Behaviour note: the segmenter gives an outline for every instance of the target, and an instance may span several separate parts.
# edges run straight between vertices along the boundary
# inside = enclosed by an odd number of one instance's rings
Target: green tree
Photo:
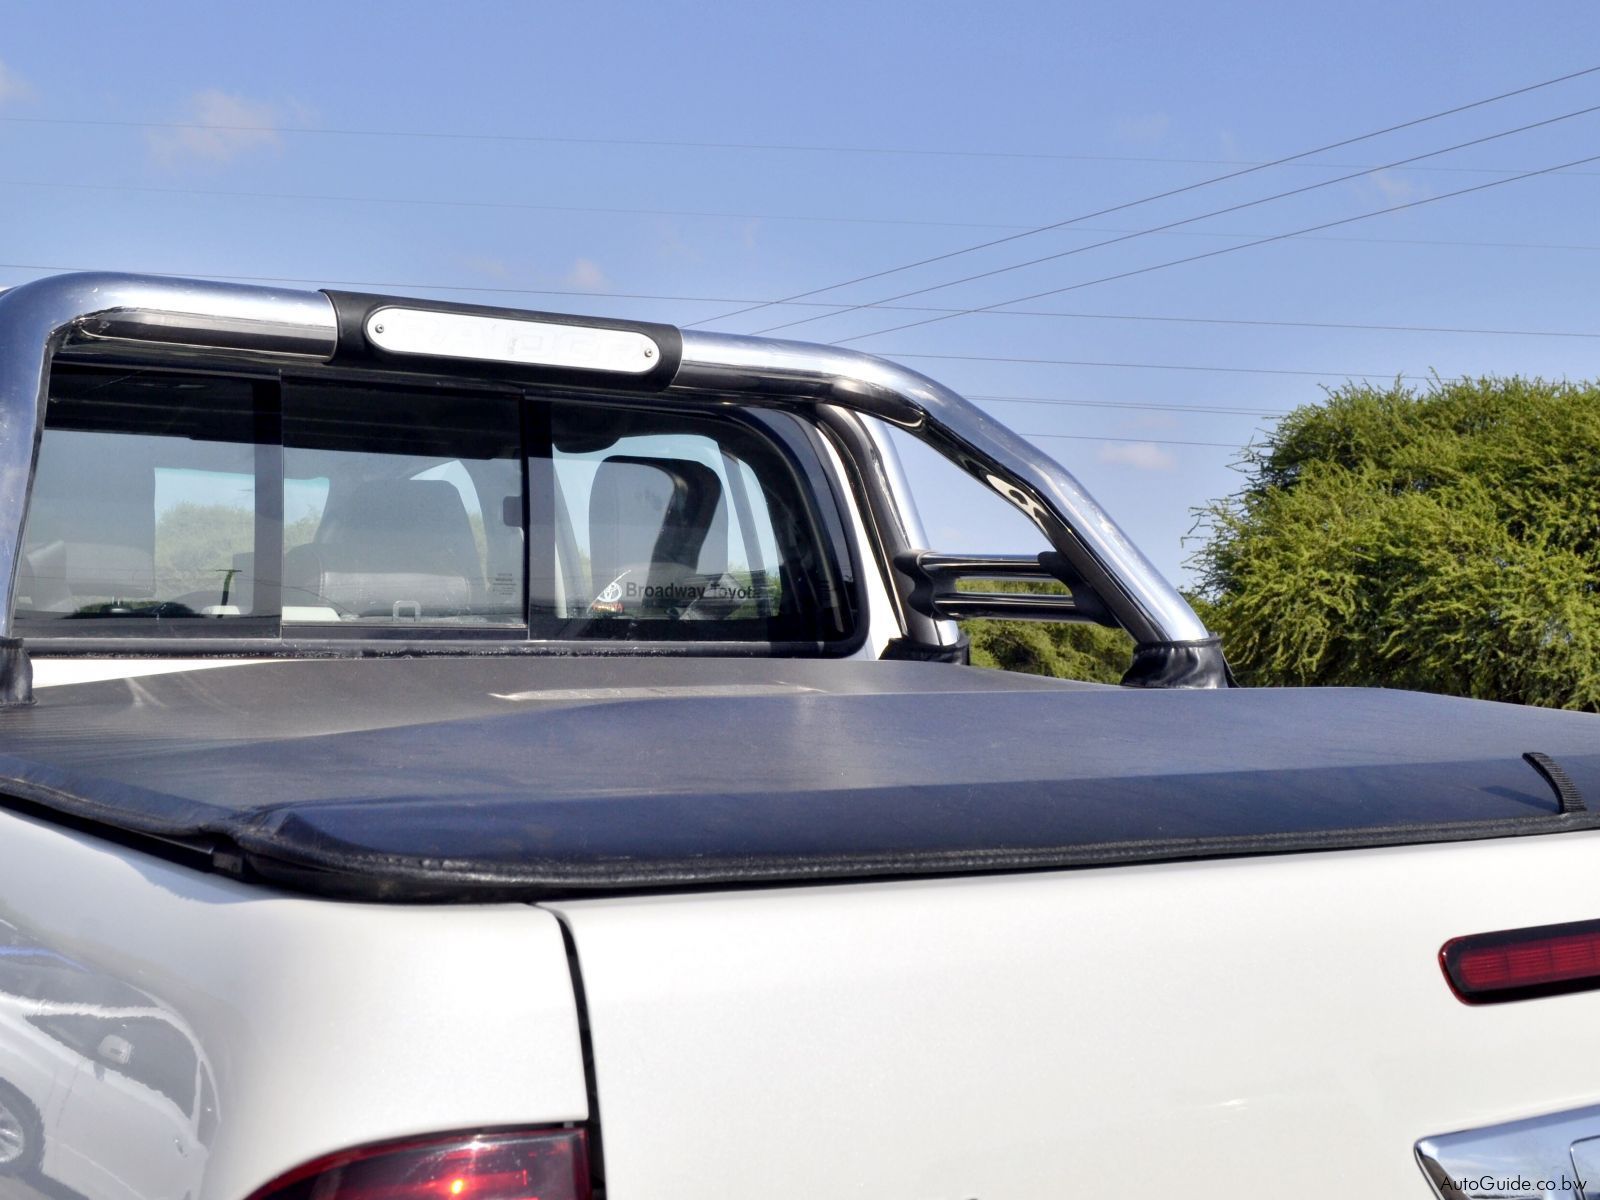
[[[1246,450],[1242,491],[1203,510],[1200,522],[1209,539],[1194,557],[1211,627],[1223,635],[1230,661],[1243,683],[1273,685],[1381,685],[1559,707],[1600,710],[1600,385],[1486,377],[1475,381],[1436,381],[1424,387],[1346,385],[1288,416],[1264,443]]]
[[[1123,631],[1088,624],[1017,621],[973,620],[961,623],[972,644],[972,665],[984,667],[1095,682],[1118,683],[1132,660],[1133,642]],[[1044,591],[1065,592],[1065,588],[1005,581],[980,581],[963,583],[965,589],[988,591]]]
[[[254,510],[225,504],[204,504],[185,501],[163,510],[154,533],[156,598],[169,599],[192,593],[216,593],[216,602],[220,602],[222,587],[239,554],[248,554],[254,546]],[[312,513],[284,526],[284,549],[309,542],[315,533],[319,517]]]
[[[155,536],[155,577],[157,598],[168,599],[191,593],[208,592],[220,597],[227,573],[234,565],[234,555],[249,550],[253,543],[254,511],[230,505],[181,502],[161,513]]]

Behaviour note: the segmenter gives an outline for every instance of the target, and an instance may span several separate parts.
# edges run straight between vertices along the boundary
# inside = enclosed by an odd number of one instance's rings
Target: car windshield
[[[607,639],[839,643],[852,634],[854,595],[837,504],[818,472],[814,434],[790,416],[694,413],[593,400],[530,399],[518,393],[56,367],[18,572],[17,615],[32,637],[158,636],[313,637],[425,635],[432,638]]]

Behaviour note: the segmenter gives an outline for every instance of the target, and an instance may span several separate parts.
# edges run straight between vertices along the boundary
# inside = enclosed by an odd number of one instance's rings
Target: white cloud
[[[498,280],[510,279],[511,269],[507,262],[497,257],[485,255],[470,255],[461,260],[463,266],[466,270]]]
[[[0,105],[8,102],[29,99],[33,94],[33,88],[2,61],[0,61]]]
[[[1372,181],[1384,198],[1396,202],[1404,202],[1423,195],[1423,189],[1413,182],[1396,176],[1386,171],[1380,171],[1371,176]]]
[[[656,248],[657,255],[661,260],[680,264],[689,263],[698,264],[703,258],[697,247],[685,238],[676,224],[663,222],[658,225],[658,242]]]
[[[193,94],[183,117],[185,128],[153,130],[148,134],[151,150],[158,160],[168,165],[187,160],[216,164],[225,164],[254,151],[280,152],[282,147],[276,111],[272,105],[213,89]]]
[[[1097,454],[1098,461],[1109,464],[1122,465],[1145,471],[1167,471],[1176,467],[1176,458],[1168,451],[1150,442],[1130,442],[1126,443],[1109,443],[1102,445]]]
[[[1116,125],[1117,136],[1124,141],[1138,143],[1151,143],[1159,141],[1166,135],[1171,123],[1171,117],[1163,112],[1153,112],[1121,118]]]
[[[1133,428],[1144,430],[1154,430],[1171,429],[1177,426],[1178,422],[1176,417],[1170,414],[1160,413],[1146,413],[1133,418],[1130,423]]]
[[[580,257],[576,260],[564,279],[565,284],[578,289],[592,291],[605,289],[610,286],[610,282],[604,271],[592,260]]]

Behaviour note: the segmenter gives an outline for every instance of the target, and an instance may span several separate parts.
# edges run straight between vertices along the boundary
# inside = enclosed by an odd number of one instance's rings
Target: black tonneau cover
[[[409,900],[469,900],[590,890],[1040,868],[1543,833],[1597,826],[1592,813],[1561,814],[1552,787],[1520,757],[1531,750],[1552,756],[1593,803],[1600,804],[1600,717],[1379,690],[1144,691],[1075,684],[937,664],[692,658],[423,658],[276,662],[40,689],[37,708],[0,712],[0,789],[14,805],[112,833],[206,848],[219,866],[321,894]]]

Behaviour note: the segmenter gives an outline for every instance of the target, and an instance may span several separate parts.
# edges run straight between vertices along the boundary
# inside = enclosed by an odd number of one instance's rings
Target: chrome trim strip
[[[287,361],[324,362],[329,355],[327,331],[303,323],[253,317],[210,315],[198,319],[193,313],[160,311],[153,309],[121,309],[83,317],[73,325],[70,341],[87,349],[109,343],[125,343],[156,352],[230,353],[253,362]]]
[[[875,418],[850,414],[859,423],[870,451],[871,462],[863,465],[871,468],[877,482],[889,497],[888,507],[898,525],[899,544],[912,549],[928,549],[930,545],[915,497],[910,487],[898,449],[893,442],[889,426]],[[922,617],[928,624],[934,645],[956,647],[961,641],[960,627],[954,620]],[[905,598],[895,586],[897,607],[903,608]],[[886,577],[894,588],[894,572],[890,569]],[[908,627],[907,634],[914,632]]]
[[[932,380],[898,364],[847,349],[778,340],[684,330],[682,362],[670,391],[734,397],[756,393],[802,401],[832,403],[889,422],[932,446],[1027,515],[1101,597],[1116,618],[1139,643],[1198,642],[1211,636],[1190,606],[1066,469],[980,408]]]
[[[1421,1140],[1414,1147],[1418,1162],[1440,1200],[1487,1200],[1500,1197],[1551,1198],[1600,1200],[1600,1180],[1594,1178],[1600,1159],[1593,1149],[1600,1134],[1600,1107],[1595,1105]]]
[[[324,295],[241,285],[103,273],[81,273],[45,278],[11,288],[0,295],[0,638],[12,639],[16,572],[48,390],[51,358],[76,338],[115,339],[116,348],[157,346],[168,360],[193,356],[249,361],[326,361],[337,346],[337,330],[332,303]]]
[[[900,531],[907,545],[926,549],[930,544],[920,514],[920,510],[909,484],[899,452],[892,439],[889,427],[883,422],[871,417],[861,417],[861,424],[876,453],[875,464],[880,481],[894,501],[894,510],[900,525]]]

